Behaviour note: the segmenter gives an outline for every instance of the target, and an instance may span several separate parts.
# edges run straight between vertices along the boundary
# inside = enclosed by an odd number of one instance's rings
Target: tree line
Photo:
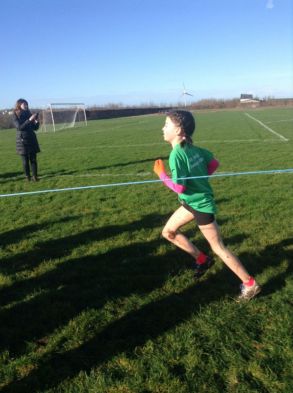
[[[110,118],[129,116],[135,116],[165,112],[171,109],[179,108],[189,110],[202,110],[233,109],[264,107],[275,106],[293,106],[293,98],[289,98],[277,99],[268,97],[261,100],[256,98],[257,102],[249,103],[241,103],[238,98],[230,99],[215,99],[211,98],[207,99],[203,99],[196,102],[192,102],[185,107],[182,102],[175,105],[166,105],[164,104],[156,105],[152,103],[135,106],[127,106],[120,103],[110,103],[104,106],[92,106],[87,108],[86,112],[88,120],[92,120]],[[14,128],[12,120],[12,110],[2,110],[0,113],[0,130]],[[42,121],[42,109],[34,108],[31,112],[40,112],[40,121]]]

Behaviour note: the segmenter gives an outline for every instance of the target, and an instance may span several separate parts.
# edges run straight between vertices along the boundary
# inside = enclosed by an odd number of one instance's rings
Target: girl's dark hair
[[[181,129],[184,134],[185,140],[182,144],[184,145],[186,140],[187,144],[188,143],[192,144],[192,138],[191,138],[194,132],[196,127],[196,123],[194,118],[191,112],[182,110],[176,110],[168,112],[167,112],[166,116],[170,118],[175,125],[181,128]]]
[[[28,105],[28,103],[25,99],[21,98],[17,100],[15,106],[14,110],[16,114],[17,113],[18,114],[21,110],[21,106],[24,102],[25,103]]]

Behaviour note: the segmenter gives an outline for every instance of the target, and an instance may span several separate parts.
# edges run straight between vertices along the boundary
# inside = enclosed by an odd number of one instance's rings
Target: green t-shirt
[[[197,176],[208,176],[208,171],[207,167],[209,162],[213,159],[213,154],[207,150],[195,146],[191,144],[186,143],[183,147],[179,144],[176,145],[171,152],[169,159],[169,164],[172,176],[172,181],[175,183],[184,185],[187,189],[183,193],[178,195],[179,201],[183,201],[189,205],[189,206],[198,211],[208,213],[216,213],[216,207],[212,189],[207,178],[195,179],[190,179],[180,180],[183,178]]]

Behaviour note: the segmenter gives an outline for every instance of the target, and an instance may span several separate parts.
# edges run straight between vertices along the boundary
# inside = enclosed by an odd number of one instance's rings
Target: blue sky
[[[158,104],[179,102],[182,98],[183,81],[193,100],[208,98],[228,98],[239,97],[241,93],[251,93],[261,98],[266,96],[293,97],[293,0],[82,0],[25,0],[19,1],[1,0],[1,13],[0,108],[11,108],[19,97],[27,98],[31,106],[45,105],[50,102],[83,102],[87,105],[104,105],[110,103],[137,104],[154,102]]]

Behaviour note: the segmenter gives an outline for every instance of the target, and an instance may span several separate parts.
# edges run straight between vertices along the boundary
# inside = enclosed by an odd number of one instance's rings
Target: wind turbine
[[[193,96],[192,94],[188,93],[185,87],[184,82],[183,84],[183,91],[181,95],[181,96],[185,96],[184,97],[185,108],[187,105],[186,96]]]

